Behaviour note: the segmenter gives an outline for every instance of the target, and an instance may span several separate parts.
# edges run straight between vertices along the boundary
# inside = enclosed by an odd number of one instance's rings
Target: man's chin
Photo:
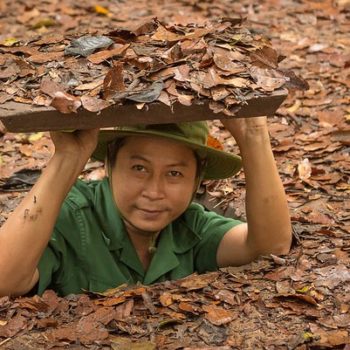
[[[153,224],[135,221],[130,221],[126,219],[124,219],[126,223],[127,228],[128,228],[135,232],[141,235],[147,236],[152,235],[155,233],[159,232],[167,226],[168,225],[157,224]]]

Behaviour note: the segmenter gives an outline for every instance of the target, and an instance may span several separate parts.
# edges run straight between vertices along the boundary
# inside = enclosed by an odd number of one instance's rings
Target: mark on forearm
[[[35,205],[37,201],[37,200],[36,196],[34,194],[34,198],[33,201]]]
[[[24,210],[24,214],[23,216],[24,220],[30,219],[28,220],[32,221],[36,221],[37,220],[39,216],[43,211],[41,207],[40,207],[31,213],[30,209],[26,209]]]
[[[23,218],[26,219],[27,219],[27,218],[29,215],[30,210],[29,209],[25,209],[24,211],[24,215]]]
[[[38,214],[33,214],[35,215],[30,215],[29,219],[31,220],[29,221],[36,221],[38,217]]]

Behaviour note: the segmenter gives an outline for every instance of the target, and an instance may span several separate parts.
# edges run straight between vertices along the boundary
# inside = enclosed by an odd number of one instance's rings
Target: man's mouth
[[[141,211],[146,212],[144,213],[155,214],[160,213],[166,211],[163,209],[151,209],[137,208]]]

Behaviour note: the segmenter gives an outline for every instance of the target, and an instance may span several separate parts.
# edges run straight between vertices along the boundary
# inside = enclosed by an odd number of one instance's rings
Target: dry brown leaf
[[[332,133],[332,138],[334,141],[341,142],[341,143],[346,145],[350,145],[350,130],[338,130]]]
[[[166,29],[163,25],[159,25],[156,31],[151,37],[152,40],[165,41],[173,42],[174,41],[178,41],[185,38],[185,37],[186,36],[177,34]]]
[[[224,99],[228,96],[230,95],[230,91],[228,90],[224,87],[220,86],[216,86],[211,89],[210,90],[212,97],[214,101],[219,101]]]
[[[57,92],[64,92],[64,87],[48,78],[43,78],[41,82],[40,89],[42,92],[51,97],[54,98]]]
[[[220,300],[231,305],[235,305],[237,304],[237,300],[234,293],[228,290],[222,289],[215,293],[215,299]]]
[[[211,88],[218,85],[224,85],[241,88],[248,87],[250,84],[248,80],[244,78],[239,77],[235,77],[226,79],[220,77],[216,70],[212,67],[210,67],[207,72],[201,71],[192,71],[190,75],[191,77],[191,82],[195,84],[201,85],[205,88]]]
[[[24,60],[20,58],[15,58],[14,61],[18,67],[20,71],[19,74],[20,77],[24,77],[26,76],[35,74],[35,68],[27,62]]]
[[[217,326],[220,326],[226,324],[230,322],[234,319],[234,314],[230,311],[214,305],[205,305],[204,304],[203,309],[206,313],[205,318],[213,324]]]
[[[262,68],[254,66],[253,65],[250,69],[250,73],[251,75],[258,87],[262,88],[265,91],[273,91],[283,86],[286,82],[286,80],[283,74],[275,70],[274,70],[267,68]]]
[[[203,28],[199,28],[190,33],[186,33],[185,37],[187,38],[185,39],[196,39],[201,38],[210,33],[214,31],[214,29]]]
[[[87,95],[83,95],[80,99],[81,99],[82,106],[87,110],[91,112],[99,112],[104,109],[110,106],[110,103],[106,101],[96,97],[92,97]]]
[[[236,62],[234,62],[230,59],[228,55],[214,54],[213,59],[217,67],[222,70],[225,71],[229,72],[231,74],[235,74],[244,72],[246,68],[240,63]]]
[[[104,98],[107,100],[113,97],[116,93],[125,91],[124,77],[123,70],[123,63],[121,62],[115,62],[113,67],[107,73],[103,83],[104,93]]]
[[[321,267],[314,270],[314,271],[318,276],[315,282],[315,286],[322,286],[327,287],[332,289],[337,286],[341,283],[350,282],[350,269],[344,265],[340,264],[338,265],[333,265],[325,267]]]
[[[17,314],[17,315],[10,319],[5,325],[1,326],[0,327],[0,337],[4,337],[9,338],[7,337],[12,337],[22,330],[23,329],[27,327],[27,322],[28,322],[26,318],[20,314]]]
[[[125,302],[126,301],[126,297],[123,295],[121,296],[104,299],[100,299],[95,302],[97,305],[108,306],[113,306],[121,304]]]
[[[166,307],[172,304],[173,302],[172,296],[171,293],[165,292],[164,292],[160,295],[159,300],[162,305],[162,306]]]
[[[203,275],[199,275],[193,274],[177,282],[178,283],[180,287],[184,288],[190,291],[191,290],[201,289],[207,286],[217,278],[217,273],[210,273],[212,274]]]
[[[78,108],[81,106],[81,102],[80,98],[74,96],[64,92],[59,91],[57,92],[56,92],[50,104],[53,107],[59,111],[64,114],[77,113]]]
[[[80,91],[92,90],[103,85],[104,79],[98,79],[94,81],[89,83],[81,84],[76,87],[75,86],[75,90]]]
[[[190,304],[192,303],[184,302],[180,302],[178,306],[179,310],[187,312],[194,314],[198,314],[199,308],[197,306]]]
[[[202,39],[196,41],[188,40],[181,41],[179,44],[181,49],[182,55],[185,56],[192,55],[192,59],[193,58],[195,57],[193,55],[199,54],[198,58],[201,59],[202,55],[204,55],[206,52],[208,46],[206,42]]]
[[[263,68],[273,69],[278,67],[278,57],[277,52],[271,47],[265,46],[253,52],[250,55],[251,60],[253,65],[258,67]]]
[[[194,97],[190,95],[178,94],[177,96],[178,100],[181,104],[186,106],[190,106],[192,105],[192,101]]]
[[[316,300],[310,295],[304,294],[282,294],[277,296],[279,297],[277,298],[283,298],[295,300],[299,300],[305,302],[314,306],[318,306],[318,304]]]
[[[13,62],[10,66],[6,67],[5,69],[0,71],[0,79],[7,79],[18,75],[20,71],[19,67]]]
[[[54,61],[63,60],[64,56],[64,52],[63,51],[61,52],[45,52],[39,53],[32,55],[27,60],[33,63],[46,63],[52,61]]]
[[[318,111],[317,113],[317,117],[319,121],[321,126],[326,127],[331,127],[336,126],[341,123],[342,120],[344,120],[344,112],[340,109],[336,109],[338,110],[328,110]]]
[[[105,61],[106,60],[122,54],[129,48],[130,44],[124,44],[126,45],[119,44],[115,44],[113,48],[109,50],[105,50],[94,53],[88,56],[87,59],[91,62],[95,64],[99,64]]]
[[[307,157],[298,164],[298,170],[299,178],[302,180],[306,180],[310,178],[311,174],[311,165]]]
[[[166,91],[163,90],[157,100],[167,105],[167,106],[171,106],[172,103],[171,102],[169,95]]]
[[[45,329],[52,327],[57,327],[58,325],[58,321],[54,318],[41,318],[43,319],[39,319],[36,324],[36,327],[40,329],[40,328]]]
[[[37,295],[31,298],[23,298],[19,300],[19,304],[22,309],[27,309],[36,311],[41,312],[46,312],[48,309],[48,304],[44,301]]]

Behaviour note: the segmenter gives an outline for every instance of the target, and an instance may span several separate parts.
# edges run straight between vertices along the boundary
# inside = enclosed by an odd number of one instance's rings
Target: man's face
[[[127,138],[124,145],[120,148],[117,154],[116,164],[112,171],[113,194],[118,208],[123,216],[128,231],[146,234],[160,231],[184,212],[190,203],[195,187],[196,170],[197,164],[193,151],[189,148],[182,144],[165,138],[137,136]]]

